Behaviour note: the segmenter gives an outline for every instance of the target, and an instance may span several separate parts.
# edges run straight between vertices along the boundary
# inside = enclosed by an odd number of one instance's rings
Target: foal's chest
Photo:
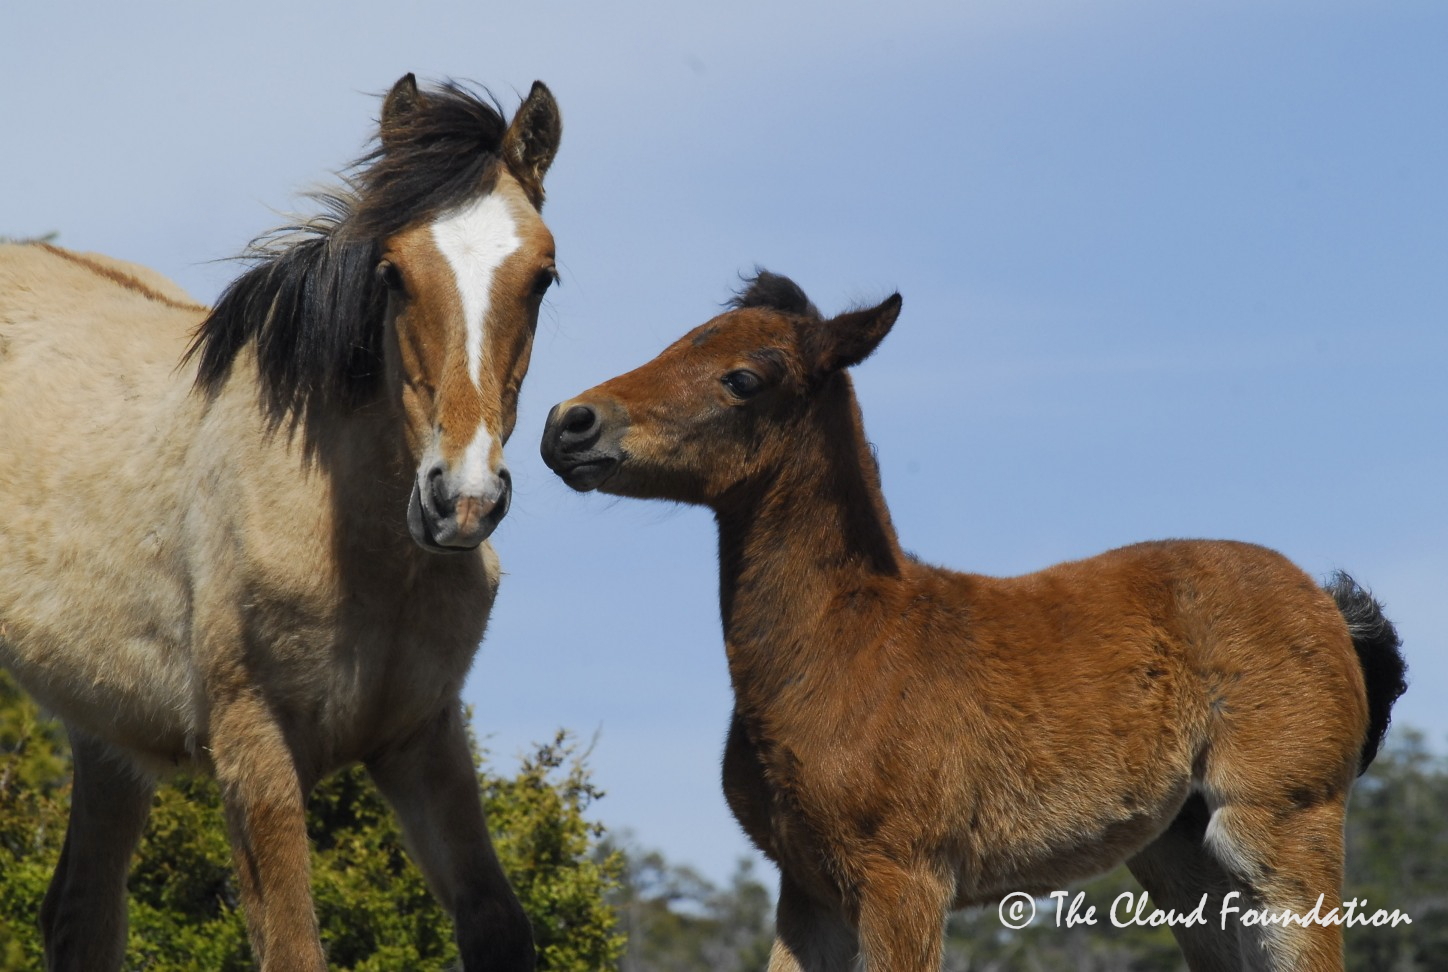
[[[796,883],[823,898],[839,895],[843,841],[848,842],[854,829],[846,820],[833,820],[819,812],[817,794],[810,789],[804,765],[788,747],[759,739],[736,711],[731,724],[723,762],[723,783],[727,803],[752,842]]]

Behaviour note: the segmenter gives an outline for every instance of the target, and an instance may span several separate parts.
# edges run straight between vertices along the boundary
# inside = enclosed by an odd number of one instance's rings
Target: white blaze
[[[468,370],[476,388],[480,389],[486,321],[489,314],[492,283],[498,267],[521,246],[514,218],[504,197],[490,193],[442,217],[432,225],[433,241],[453,271],[465,325],[465,347]],[[492,438],[486,422],[480,422],[459,464],[449,471],[450,484],[459,494],[479,496],[494,502],[502,492],[502,482],[488,467]],[[435,442],[419,469],[419,484],[435,459],[439,446]]]
[[[490,193],[440,219],[433,226],[434,242],[452,269],[461,301],[466,331],[466,349],[469,372],[476,386],[480,387],[484,332],[489,310],[492,281],[498,268],[521,244],[514,219],[506,200],[497,194]]]

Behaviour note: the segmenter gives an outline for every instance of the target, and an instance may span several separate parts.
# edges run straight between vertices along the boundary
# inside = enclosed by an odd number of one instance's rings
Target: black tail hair
[[[1348,574],[1338,570],[1324,587],[1335,601],[1346,623],[1364,675],[1369,709],[1369,724],[1359,763],[1359,775],[1365,771],[1376,756],[1388,728],[1392,705],[1406,690],[1406,663],[1400,651],[1401,641],[1394,626],[1385,615],[1381,604]]]

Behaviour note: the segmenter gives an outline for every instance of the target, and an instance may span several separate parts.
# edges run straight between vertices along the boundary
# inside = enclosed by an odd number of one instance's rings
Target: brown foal
[[[957,573],[911,559],[896,539],[847,372],[875,349],[899,316],[900,298],[826,320],[788,279],[761,272],[727,312],[686,335],[653,361],[554,407],[541,446],[546,463],[576,489],[708,505],[718,522],[722,622],[736,704],[724,759],[725,797],[751,839],[781,867],[781,891],[771,972],[841,970],[862,959],[869,972],[938,970],[946,913],[1020,891],[1039,894],[1126,862],[1162,909],[1190,910],[1206,900],[1204,925],[1172,928],[1192,969],[1341,969],[1341,928],[1323,924],[1255,926],[1217,921],[1223,903],[1304,914],[1325,894],[1324,912],[1338,904],[1342,878],[1344,809],[1351,783],[1375,754],[1405,675],[1397,635],[1373,598],[1342,574],[1325,590],[1275,551],[1232,541],[1170,541],[1139,544],[1012,579]]]

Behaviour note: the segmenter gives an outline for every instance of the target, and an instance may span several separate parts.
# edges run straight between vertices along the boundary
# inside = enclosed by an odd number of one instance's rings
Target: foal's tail
[[[1388,727],[1392,705],[1406,690],[1406,665],[1400,650],[1401,642],[1394,626],[1383,613],[1381,604],[1344,572],[1337,571],[1324,587],[1334,599],[1346,623],[1364,675],[1369,711],[1369,726],[1360,757],[1359,774],[1365,771],[1375,757]]]

